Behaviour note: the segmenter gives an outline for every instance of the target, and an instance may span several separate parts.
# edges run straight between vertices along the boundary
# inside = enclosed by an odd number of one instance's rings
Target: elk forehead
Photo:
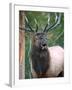
[[[36,38],[41,39],[46,39],[47,37],[45,33],[37,33],[35,34]]]

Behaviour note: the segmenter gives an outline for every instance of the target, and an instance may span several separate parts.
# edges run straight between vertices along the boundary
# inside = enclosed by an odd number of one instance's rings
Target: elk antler
[[[48,22],[45,27],[44,30],[44,32],[48,32],[50,30],[54,29],[56,27],[58,27],[56,26],[60,24],[61,16],[61,14],[59,14],[59,17],[57,13],[55,13],[55,23],[54,23],[50,25],[50,13],[48,16]]]
[[[26,16],[25,15],[25,19],[27,24],[30,29],[30,31],[34,32],[34,31],[30,25],[28,20]]]
[[[28,28],[25,28],[19,27],[19,29],[31,32],[31,31],[34,32],[34,31],[29,23],[29,22],[26,16],[25,15],[25,19],[28,26]],[[38,20],[34,19],[36,25],[36,29],[35,32],[39,31],[38,30],[38,26],[37,21]]]
[[[38,30],[38,26],[37,21],[38,20],[34,19],[36,26],[36,31],[35,29],[36,33]]]

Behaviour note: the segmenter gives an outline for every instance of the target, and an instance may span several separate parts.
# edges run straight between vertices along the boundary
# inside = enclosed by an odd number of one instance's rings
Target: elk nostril
[[[44,46],[46,46],[46,44],[41,45]]]

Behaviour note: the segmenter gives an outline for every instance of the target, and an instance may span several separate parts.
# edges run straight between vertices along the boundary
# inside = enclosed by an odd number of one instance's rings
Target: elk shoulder
[[[52,46],[54,47],[50,47],[48,48],[50,55],[50,66],[47,72],[47,76],[50,77],[56,76],[54,77],[58,76],[58,74],[62,71],[64,71],[64,49],[62,47],[58,46]]]

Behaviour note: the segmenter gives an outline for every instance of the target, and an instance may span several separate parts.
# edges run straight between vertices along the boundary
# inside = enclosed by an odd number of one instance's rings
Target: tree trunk
[[[25,31],[20,29],[20,28],[19,29],[19,79],[24,79],[25,77]],[[25,15],[23,11],[20,11],[19,13],[19,28],[20,26],[22,28],[26,27],[25,26],[25,18],[24,17]]]

